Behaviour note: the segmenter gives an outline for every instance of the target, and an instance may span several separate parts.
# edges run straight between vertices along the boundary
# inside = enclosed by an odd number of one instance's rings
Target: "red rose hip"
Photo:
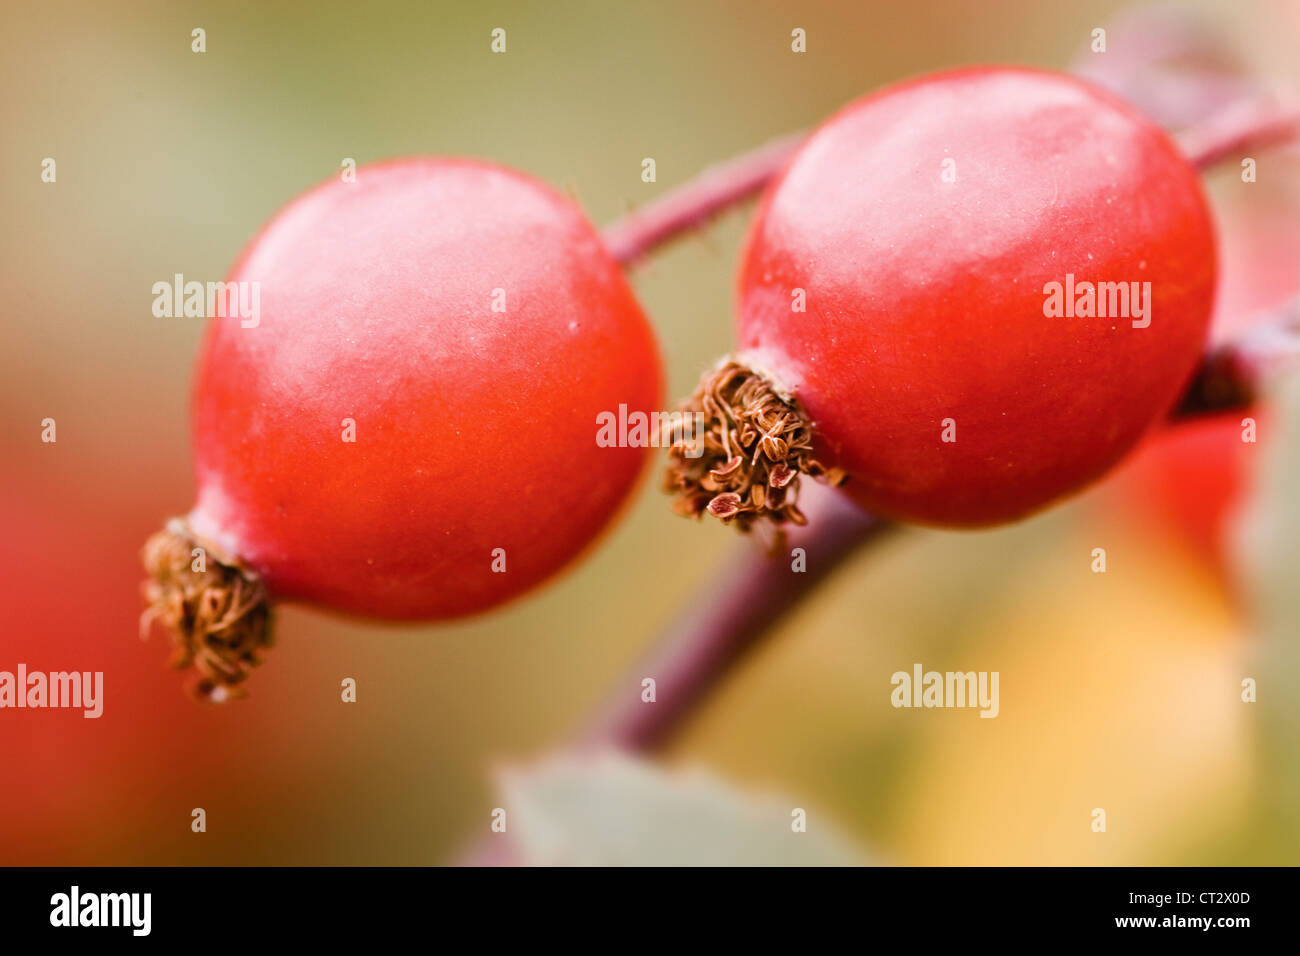
[[[196,664],[201,692],[219,697],[245,677],[267,639],[267,598],[302,601],[380,619],[434,620],[481,612],[529,590],[571,561],[611,519],[638,480],[646,449],[597,447],[596,417],[621,405],[648,412],[658,405],[661,374],[654,337],[619,268],[581,214],[561,196],[522,174],[473,161],[410,159],[361,168],[354,182],[331,181],[302,196],[280,212],[242,254],[227,281],[258,284],[260,317],[211,318],[198,369],[193,415],[198,498],[194,511],[152,539],[146,549],[152,617],[162,617],[175,633],[178,665]],[[202,547],[205,567],[196,568],[193,549]]]
[[[1115,464],[1174,403],[1200,356],[1215,291],[1215,245],[1212,225],[1197,175],[1162,131],[1112,95],[1065,75],[1011,68],[981,68],[938,74],[895,86],[851,104],[813,134],[766,196],[751,232],[739,276],[738,356],[707,375],[691,406],[711,420],[704,457],[692,459],[674,448],[670,481],[683,514],[710,513],[746,527],[758,517],[800,521],[794,497],[799,474],[849,476],[846,492],[883,517],[947,526],[990,525],[1019,518],[1083,487]]]

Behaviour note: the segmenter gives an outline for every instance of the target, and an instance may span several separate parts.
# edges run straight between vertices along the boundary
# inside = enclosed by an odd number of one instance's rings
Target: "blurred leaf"
[[[1093,53],[1088,38],[1070,69],[1129,100],[1161,126],[1174,131],[1200,122],[1206,115],[1259,92],[1257,79],[1234,47],[1225,30],[1199,12],[1177,4],[1157,3],[1132,8],[1105,25],[1108,43],[1104,53]]]
[[[595,756],[554,758],[527,769],[503,770],[498,779],[513,844],[525,863],[534,865],[747,866],[838,866],[866,864],[866,858],[813,812],[808,813],[807,832],[792,832],[792,803],[738,792],[704,770],[672,771],[635,758],[612,753]]]
[[[1256,672],[1247,676],[1256,678],[1264,763],[1272,782],[1263,792],[1274,815],[1275,836],[1288,843],[1300,845],[1300,760],[1295,742],[1300,732],[1300,708],[1296,703],[1300,685],[1300,593],[1297,571],[1300,566],[1300,376],[1294,376],[1278,390],[1279,413],[1262,451],[1265,456],[1254,498],[1238,531],[1238,550],[1261,639]]]

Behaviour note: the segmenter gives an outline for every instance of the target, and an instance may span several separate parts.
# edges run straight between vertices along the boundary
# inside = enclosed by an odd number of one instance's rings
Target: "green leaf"
[[[864,865],[867,861],[851,843],[836,833],[823,815],[808,809],[805,832],[793,832],[795,803],[738,792],[707,772],[667,770],[643,760],[612,753],[552,758],[530,768],[501,771],[498,779],[511,843],[522,862],[534,865],[589,865],[690,866],[694,865],[813,866]]]

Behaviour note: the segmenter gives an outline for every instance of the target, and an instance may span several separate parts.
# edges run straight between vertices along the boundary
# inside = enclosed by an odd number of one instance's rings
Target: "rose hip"
[[[268,641],[268,600],[294,600],[379,619],[440,620],[482,611],[514,598],[560,571],[608,524],[637,481],[646,449],[597,447],[596,415],[621,406],[649,412],[658,405],[661,374],[654,337],[622,273],[584,217],[565,198],[522,174],[475,161],[409,158],[360,169],[354,182],[331,181],[305,194],[276,215],[239,258],[227,281],[260,283],[260,318],[254,328],[236,318],[212,318],[200,358],[193,412],[198,499],[194,509],[151,540],[146,549],[151,611],[173,629],[177,665],[196,665],[201,693],[222,698],[243,679]]]
[[[738,355],[707,374],[690,406],[711,421],[702,459],[675,448],[669,482],[685,515],[711,514],[746,528],[758,518],[800,522],[795,496],[800,474],[850,479],[845,491],[883,517],[948,526],[990,525],[1019,518],[1083,487],[1113,466],[1173,404],[1201,354],[1216,283],[1215,239],[1198,176],[1163,132],[1114,96],[1065,75],[1021,69],[983,68],[937,74],[892,87],[850,105],[815,132],[767,194],[751,231],[739,278]],[[1119,301],[1119,283],[1134,301]]]

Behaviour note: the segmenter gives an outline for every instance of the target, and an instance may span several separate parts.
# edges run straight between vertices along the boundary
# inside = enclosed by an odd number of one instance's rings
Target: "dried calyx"
[[[837,486],[846,479],[842,470],[822,466],[813,456],[813,427],[793,396],[783,393],[769,376],[735,359],[727,359],[703,377],[694,395],[682,405],[685,424],[674,433],[665,488],[675,496],[673,510],[684,516],[699,517],[706,512],[747,532],[760,519],[777,525],[806,523],[796,503],[800,479],[804,474]]]
[[[143,588],[149,606],[141,620],[141,637],[147,637],[155,620],[165,624],[175,649],[169,663],[176,668],[195,667],[198,677],[189,688],[200,699],[214,702],[244,695],[239,685],[260,661],[259,651],[271,643],[267,592],[259,577],[241,562],[198,538],[183,519],[174,519],[146,543],[142,557],[149,578]]]

